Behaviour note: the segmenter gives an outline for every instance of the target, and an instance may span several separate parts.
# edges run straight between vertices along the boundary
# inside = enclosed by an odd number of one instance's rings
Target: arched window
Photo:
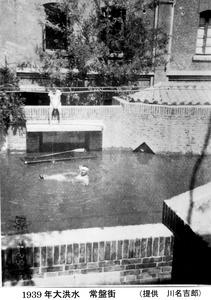
[[[201,55],[211,55],[211,10],[207,10],[200,13],[200,15],[199,26],[197,34],[197,35],[196,54]]]
[[[44,31],[44,36],[43,43],[44,49],[54,50],[59,49],[66,49],[67,43],[67,37],[66,33],[67,19],[66,13],[60,9],[59,5],[56,3],[48,3],[44,5],[46,16],[46,25]]]

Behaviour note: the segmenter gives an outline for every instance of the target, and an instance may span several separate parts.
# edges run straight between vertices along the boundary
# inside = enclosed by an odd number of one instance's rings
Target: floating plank
[[[31,156],[30,156],[25,159],[38,159],[48,157],[58,156],[59,155],[71,153],[80,153],[85,152],[87,151],[83,148],[77,148],[79,149],[75,149],[61,152],[47,154],[38,156],[33,156],[35,157]]]
[[[61,161],[71,160],[82,159],[96,158],[98,156],[96,155],[88,155],[90,156],[79,157],[75,157],[63,158],[51,159],[35,160],[26,160],[21,158],[21,160],[23,160],[25,164],[31,164],[44,163],[49,162],[53,163]]]

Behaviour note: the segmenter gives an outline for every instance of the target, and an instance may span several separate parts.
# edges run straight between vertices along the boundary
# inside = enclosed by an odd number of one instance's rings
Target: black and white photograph
[[[1,247],[1,289],[22,287],[22,298],[80,298],[78,288],[89,288],[86,298],[115,298],[117,288],[139,288],[137,298],[152,297],[159,299],[178,297],[202,298],[200,286],[210,287],[211,279],[209,272],[211,268],[211,0],[0,0],[0,151]],[[63,288],[63,293],[53,296],[46,290],[44,295],[42,288]],[[159,288],[164,286],[165,290],[161,297]],[[27,292],[26,288],[33,288],[33,293]]]

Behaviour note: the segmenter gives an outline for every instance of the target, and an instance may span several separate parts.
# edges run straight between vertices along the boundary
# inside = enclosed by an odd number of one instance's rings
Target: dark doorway
[[[102,151],[102,131],[78,131],[76,132],[27,132],[27,152],[30,153],[48,152],[50,153],[66,151],[75,149],[80,148],[84,148],[88,151]]]

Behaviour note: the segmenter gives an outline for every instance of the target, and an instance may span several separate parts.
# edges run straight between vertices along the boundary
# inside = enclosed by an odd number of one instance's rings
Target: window
[[[106,6],[101,8],[100,21],[101,30],[100,31],[100,38],[109,48],[111,54],[118,54],[123,52],[124,44],[124,35],[125,25],[126,13],[126,9],[122,8],[123,7],[110,6]]]
[[[199,55],[211,55],[211,10],[207,10],[200,13],[199,27],[198,30],[197,35],[196,54]]]
[[[52,50],[61,49],[66,49],[67,43],[67,36],[66,31],[67,21],[67,17],[64,11],[63,10],[62,12],[57,3],[49,3],[44,5],[46,15],[47,23],[49,22],[49,24],[50,25],[46,24],[44,32],[44,39],[43,43],[44,49]]]

